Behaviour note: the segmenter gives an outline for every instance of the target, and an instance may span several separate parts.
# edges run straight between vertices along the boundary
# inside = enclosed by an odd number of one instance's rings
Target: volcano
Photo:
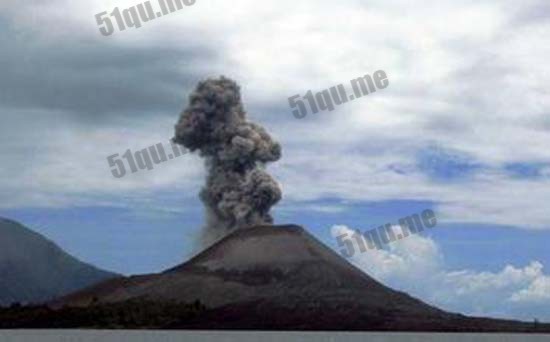
[[[401,292],[390,289],[361,271],[324,245],[302,228],[294,225],[278,226],[260,226],[236,231],[181,265],[157,274],[115,278],[50,303],[53,308],[85,308],[91,305],[112,305],[133,300],[144,300],[150,303],[185,303],[200,302],[207,308],[202,314],[192,319],[171,321],[157,328],[228,329],[339,330],[446,331],[550,331],[550,327],[546,325],[494,319],[470,317],[441,310]]]

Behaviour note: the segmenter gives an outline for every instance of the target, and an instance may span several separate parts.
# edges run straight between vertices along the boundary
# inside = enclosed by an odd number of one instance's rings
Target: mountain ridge
[[[17,221],[6,218],[0,218],[0,305],[4,306],[16,303],[27,304],[44,302],[119,275],[103,270],[83,262],[67,253],[56,244],[42,235],[26,227]]]

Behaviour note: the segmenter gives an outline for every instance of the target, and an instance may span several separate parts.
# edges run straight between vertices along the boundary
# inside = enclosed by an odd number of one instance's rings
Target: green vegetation
[[[0,308],[0,329],[21,328],[91,328],[114,329],[150,329],[168,327],[179,322],[184,322],[198,316],[207,308],[198,300],[193,303],[154,302],[145,300],[130,300],[125,302],[106,304],[95,303],[87,307],[80,308],[70,307],[64,307],[60,309],[54,310],[44,305],[38,306],[22,306],[18,304],[14,304],[6,308]]]

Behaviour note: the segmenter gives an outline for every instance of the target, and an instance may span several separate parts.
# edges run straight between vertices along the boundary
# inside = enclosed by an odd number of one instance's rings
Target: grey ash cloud
[[[272,223],[273,220],[269,212],[271,207],[281,199],[282,193],[278,184],[265,170],[265,164],[281,158],[281,147],[267,132],[264,128],[248,120],[241,99],[239,86],[233,81],[224,77],[217,79],[209,79],[199,83],[195,91],[190,95],[188,107],[182,114],[176,128],[174,141],[193,151],[199,151],[205,161],[208,172],[206,184],[199,195],[206,208],[207,216],[206,226],[203,232],[202,243],[207,245],[233,230],[259,224]]]

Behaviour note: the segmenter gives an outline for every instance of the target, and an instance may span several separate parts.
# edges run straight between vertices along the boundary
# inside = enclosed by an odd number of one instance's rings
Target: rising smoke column
[[[281,156],[281,146],[273,140],[263,127],[248,121],[240,97],[240,88],[235,82],[225,77],[217,79],[209,79],[198,84],[194,92],[190,95],[188,108],[183,111],[175,128],[174,142],[183,145],[191,151],[198,150],[205,161],[208,173],[205,185],[200,193],[200,197],[206,208],[207,219],[202,238],[202,244],[209,244],[235,229],[239,229],[258,224],[272,223],[273,219],[269,213],[271,207],[281,199],[281,190],[278,184],[265,170],[265,163],[278,160]]]

